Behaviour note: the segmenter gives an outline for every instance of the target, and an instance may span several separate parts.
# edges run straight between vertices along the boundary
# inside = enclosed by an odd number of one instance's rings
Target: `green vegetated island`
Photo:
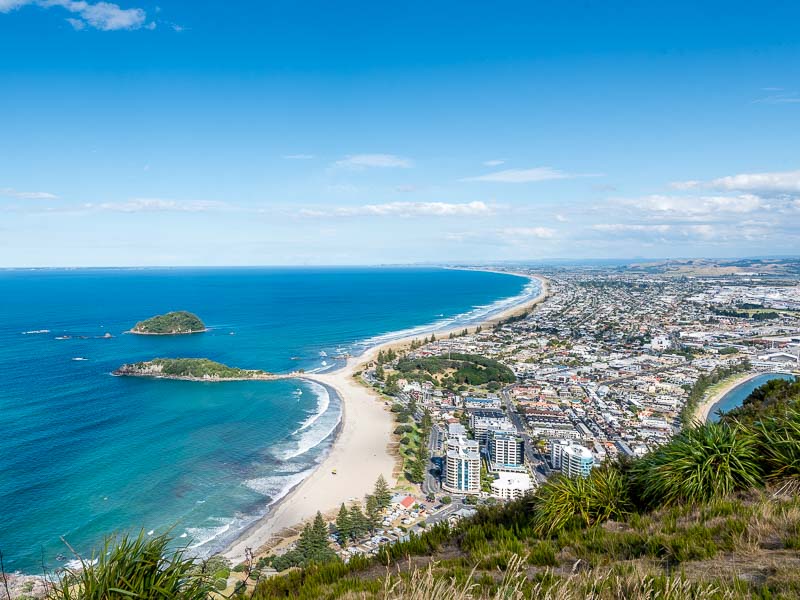
[[[188,311],[174,311],[162,315],[158,315],[139,322],[130,330],[130,333],[144,335],[180,335],[198,333],[207,331],[206,326],[198,316]]]
[[[287,376],[277,375],[261,370],[249,370],[232,367],[204,358],[157,358],[152,360],[121,365],[113,374],[120,376],[131,376],[198,381],[268,380],[280,379]]]

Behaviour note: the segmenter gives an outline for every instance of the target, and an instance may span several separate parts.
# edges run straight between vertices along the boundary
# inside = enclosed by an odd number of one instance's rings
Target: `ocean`
[[[279,372],[335,369],[342,353],[358,354],[371,345],[396,337],[479,321],[491,314],[538,293],[538,283],[506,274],[430,268],[301,268],[173,269],[0,270],[0,545],[7,570],[37,573],[73,559],[60,537],[87,556],[109,532],[166,531],[201,555],[220,550],[310,472],[331,446],[341,414],[340,400],[321,385],[294,380],[210,383],[115,377],[110,374],[119,364],[159,357],[205,357],[234,366]],[[199,315],[211,331],[187,336],[141,336],[125,334],[138,320],[173,310],[189,310]]]

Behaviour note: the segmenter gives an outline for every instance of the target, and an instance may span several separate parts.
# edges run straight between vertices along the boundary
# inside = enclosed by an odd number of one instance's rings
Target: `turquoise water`
[[[709,415],[709,421],[714,422],[718,422],[719,418],[718,411],[727,412],[737,407],[742,405],[743,401],[757,388],[774,379],[794,380],[794,375],[783,373],[766,373],[753,378],[745,382],[734,388],[723,396],[712,408]]]
[[[105,533],[133,528],[157,532],[173,526],[173,534],[203,553],[221,548],[308,473],[329,448],[341,415],[339,400],[320,385],[296,381],[203,383],[111,377],[110,372],[122,363],[164,356],[206,357],[239,367],[279,372],[333,368],[341,351],[356,353],[373,343],[412,330],[422,332],[451,324],[478,320],[507,304],[537,293],[537,286],[522,278],[499,274],[437,269],[185,269],[99,270],[0,271],[0,491],[0,545],[8,569],[39,573],[43,557],[47,566],[58,566],[60,553],[68,554],[59,536],[84,553],[93,547]],[[178,308],[196,312],[212,330],[191,336],[137,336],[124,334],[137,320]]]

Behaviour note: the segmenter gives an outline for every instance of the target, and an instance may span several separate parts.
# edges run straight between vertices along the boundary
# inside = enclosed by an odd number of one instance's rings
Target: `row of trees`
[[[330,547],[328,539],[329,529],[320,512],[317,513],[313,522],[306,524],[294,549],[272,559],[272,565],[276,570],[281,571],[293,566],[306,566],[312,563],[319,564],[338,559],[334,551]]]
[[[419,442],[415,452],[413,458],[409,460],[406,470],[406,476],[408,480],[414,483],[422,483],[424,479],[426,470],[428,467],[430,455],[429,456],[428,442],[432,425],[432,419],[429,411],[426,408],[420,423]]]
[[[335,526],[340,545],[344,547],[350,541],[355,542],[374,532],[379,526],[383,511],[391,505],[391,492],[385,480],[381,474],[376,481],[373,493],[366,496],[363,510],[359,504],[353,504],[349,509],[342,503],[335,522]]]
[[[398,358],[398,354],[396,353],[394,349],[390,348],[385,351],[380,350],[377,356],[376,361],[379,365],[390,363]]]
[[[411,350],[415,350],[429,343],[432,343],[436,341],[436,336],[432,333],[430,338],[426,337],[420,342],[419,340],[415,339],[411,341],[410,348]]]

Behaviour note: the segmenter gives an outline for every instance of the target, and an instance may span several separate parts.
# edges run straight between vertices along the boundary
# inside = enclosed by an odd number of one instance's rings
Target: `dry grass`
[[[733,593],[711,583],[696,583],[682,576],[666,577],[655,576],[645,570],[635,568],[625,574],[611,571],[578,573],[565,578],[545,577],[531,587],[527,583],[525,559],[515,555],[502,575],[502,580],[493,593],[484,593],[475,581],[476,573],[474,569],[465,582],[459,582],[454,578],[437,576],[436,563],[431,563],[424,569],[416,569],[406,578],[387,576],[383,590],[376,595],[364,594],[346,596],[352,600],[526,600],[725,600],[736,598]]]

